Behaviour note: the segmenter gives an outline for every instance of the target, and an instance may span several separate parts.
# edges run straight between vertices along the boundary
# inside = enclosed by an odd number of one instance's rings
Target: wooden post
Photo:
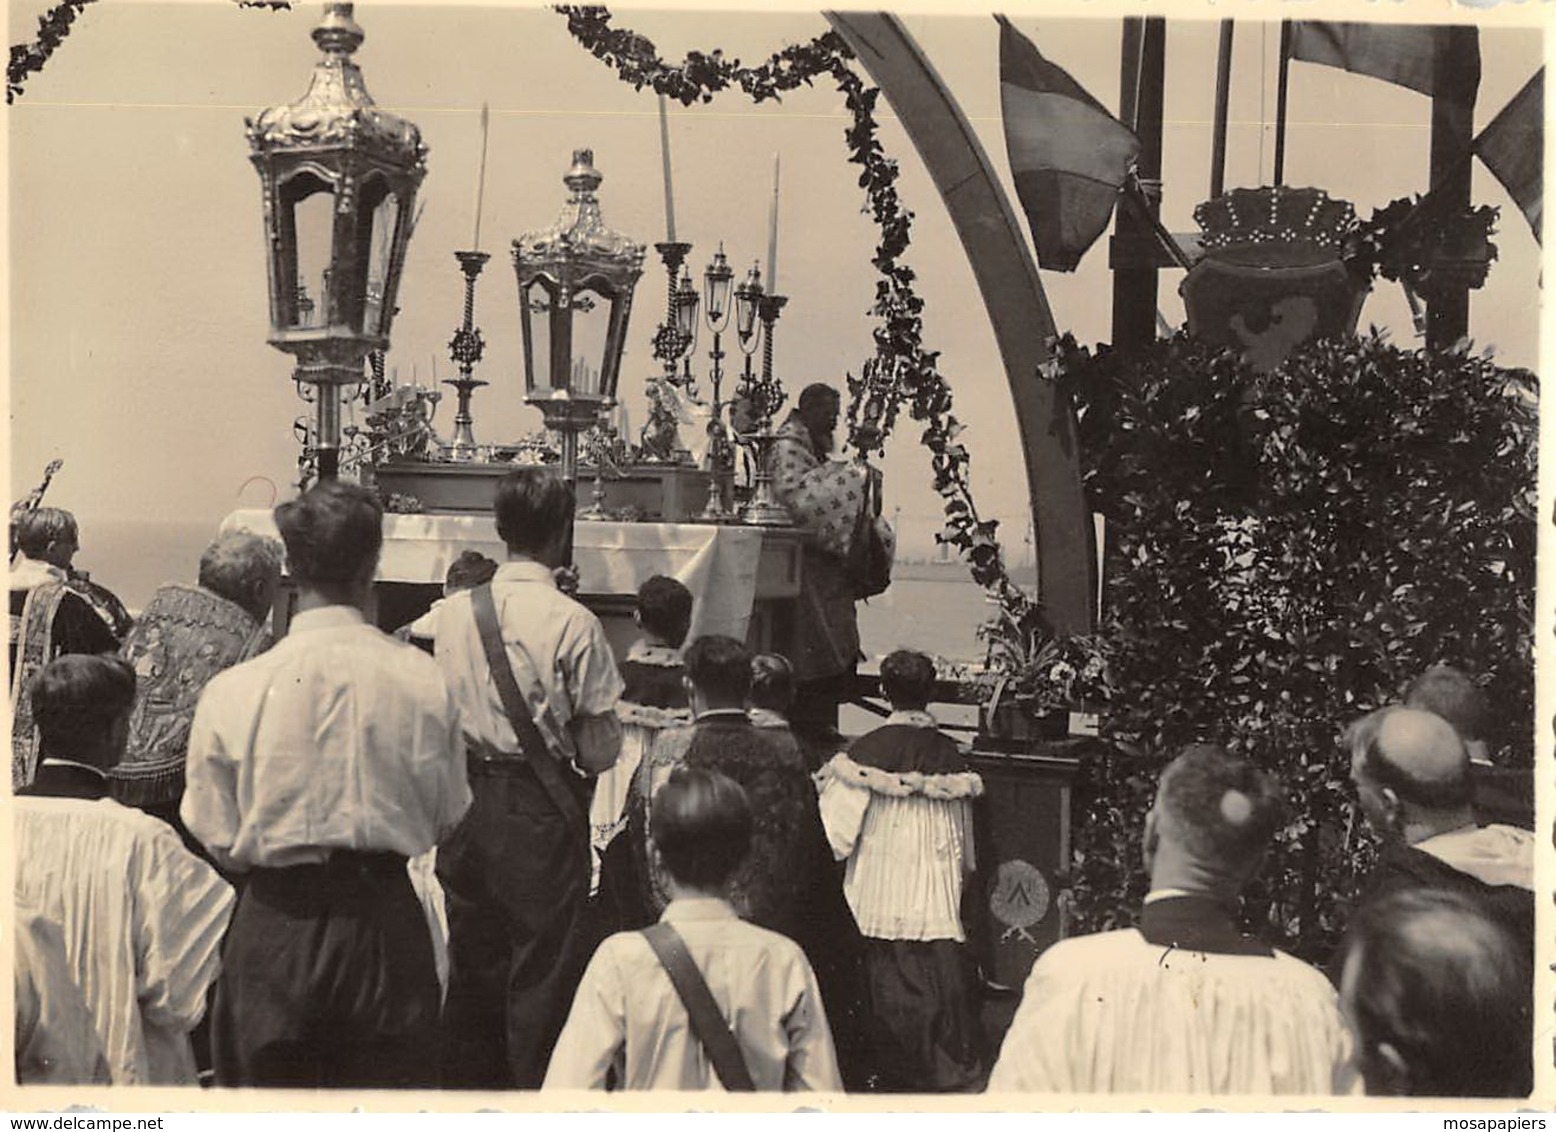
[[[1448,41],[1438,57],[1439,73],[1436,93],[1432,98],[1430,157],[1430,192],[1441,215],[1460,213],[1470,208],[1473,163],[1470,159],[1475,99],[1479,80],[1478,32],[1473,26],[1454,26],[1441,29]],[[1426,345],[1430,351],[1447,350],[1468,334],[1470,295],[1467,286],[1446,294],[1436,293],[1428,300]]]
[[[1234,23],[1232,19],[1222,19],[1220,29],[1213,122],[1213,136],[1209,194],[1210,200],[1223,195],[1226,158],[1230,77],[1232,62]]]
[[[1290,20],[1282,20],[1279,49],[1276,119],[1276,132],[1274,156],[1273,184],[1278,185],[1284,184],[1285,153],[1287,126],[1287,110],[1292,30]]]
[[[1126,18],[1122,43],[1121,120],[1135,132],[1141,144],[1137,173],[1147,185],[1149,214],[1153,218],[1159,217],[1159,192],[1151,189],[1160,182],[1161,164],[1165,62],[1165,19],[1161,17]],[[1155,339],[1158,286],[1157,266],[1132,264],[1114,269],[1112,341],[1115,348],[1125,349],[1150,343]],[[1114,231],[1120,245],[1144,246],[1154,239],[1152,223],[1128,207],[1120,207],[1117,213]]]

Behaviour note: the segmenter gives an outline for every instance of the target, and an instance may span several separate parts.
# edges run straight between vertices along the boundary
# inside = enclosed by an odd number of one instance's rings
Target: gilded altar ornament
[[[592,150],[574,150],[572,165],[563,179],[571,194],[555,225],[538,232],[526,233],[513,241],[512,252],[519,292],[526,401],[541,410],[547,427],[561,435],[563,476],[576,483],[579,434],[594,426],[606,410],[614,407],[622,355],[635,287],[642,273],[645,247],[604,225],[597,193],[603,178],[594,167]]]
[[[417,126],[375,105],[351,56],[365,39],[349,3],[328,3],[311,36],[321,51],[308,91],[296,102],[267,109],[245,121],[251,160],[261,178],[268,253],[271,346],[297,357],[294,379],[301,386],[316,386],[314,427],[309,431],[321,478],[333,478],[338,471],[341,434],[341,387],[362,382],[365,356],[388,349],[398,287],[412,228],[416,193],[426,172],[426,150]]]

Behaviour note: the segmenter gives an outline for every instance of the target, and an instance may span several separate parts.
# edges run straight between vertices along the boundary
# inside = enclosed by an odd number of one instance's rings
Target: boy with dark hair
[[[613,934],[595,953],[581,983],[545,1079],[545,1088],[702,1090],[841,1091],[835,1052],[814,974],[798,946],[782,935],[742,922],[726,899],[728,882],[750,847],[753,824],[751,807],[739,785],[724,775],[692,768],[678,768],[654,798],[650,826],[655,855],[665,874],[672,898],[655,930]],[[688,1005],[681,984],[688,979],[712,997],[713,1013],[701,1016]],[[745,1082],[726,1080],[728,1061],[710,1054],[710,1043],[721,1039],[732,1048]],[[683,964],[673,977],[666,962]],[[660,948],[668,949],[675,959],[661,959]]]
[[[208,992],[220,964],[220,950],[233,906],[233,892],[207,863],[195,856],[165,822],[109,799],[108,773],[124,755],[136,685],[132,667],[115,656],[62,655],[41,671],[32,689],[44,755],[35,779],[15,798],[16,901],[66,929],[63,940],[71,976],[86,1002],[113,1084],[192,1085],[198,1080],[191,1034],[204,1016]]]
[[[622,723],[621,753],[615,765],[599,775],[590,810],[591,836],[595,870],[593,890],[601,893],[601,910],[611,930],[622,930],[648,922],[639,894],[642,888],[641,863],[623,842],[614,855],[607,880],[605,861],[608,849],[625,826],[638,770],[659,736],[668,729],[687,725],[693,720],[684,683],[685,669],[679,651],[690,627],[694,597],[684,584],[671,577],[656,574],[639,586],[635,619],[643,635],[632,644],[620,668],[625,687],[615,710]]]
[[[983,1055],[975,986],[960,913],[964,878],[974,870],[972,800],[983,792],[983,783],[926,709],[936,681],[934,663],[922,653],[899,649],[881,664],[881,684],[894,710],[883,726],[864,736],[822,768],[820,810],[832,851],[846,866],[843,891],[864,939],[864,1017],[874,1086],[885,1091],[943,1092],[976,1090],[983,1082]]]

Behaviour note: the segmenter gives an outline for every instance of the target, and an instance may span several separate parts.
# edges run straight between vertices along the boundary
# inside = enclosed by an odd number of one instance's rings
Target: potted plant
[[[995,615],[979,629],[979,637],[987,643],[987,660],[978,681],[981,694],[980,728],[989,738],[1024,741],[1039,738],[1060,738],[1068,734],[1071,711],[1094,710],[1110,701],[1113,693],[1104,639],[1095,635],[1056,635],[1034,605],[1016,614],[1003,604]]]

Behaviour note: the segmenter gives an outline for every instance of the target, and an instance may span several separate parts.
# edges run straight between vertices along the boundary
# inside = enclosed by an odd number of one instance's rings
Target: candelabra
[[[750,439],[755,451],[756,472],[752,500],[741,510],[741,520],[748,524],[767,526],[788,526],[794,523],[790,512],[774,495],[770,466],[772,449],[777,439],[772,430],[772,419],[786,401],[786,393],[774,372],[773,359],[775,324],[788,300],[784,295],[758,294],[756,306],[763,328],[761,377],[749,390],[757,415],[757,427]]]
[[[455,251],[455,256],[464,275],[463,323],[449,342],[450,356],[459,368],[459,377],[444,381],[456,389],[458,398],[452,439],[445,449],[448,458],[455,462],[475,461],[478,451],[473,432],[473,419],[470,408],[473,391],[489,383],[472,377],[474,366],[483,358],[484,340],[473,322],[476,281],[490,255],[477,251]]]
[[[646,458],[659,463],[679,463],[690,459],[681,440],[676,414],[669,406],[668,389],[681,383],[678,373],[678,364],[683,355],[687,355],[695,342],[697,292],[690,290],[691,303],[685,302],[681,282],[682,266],[692,247],[688,242],[667,241],[654,245],[665,265],[667,278],[666,313],[652,340],[653,357],[664,366],[664,375],[651,377],[648,381],[649,416],[638,438]]]
[[[722,485],[725,456],[725,440],[722,413],[721,387],[723,372],[722,363],[726,355],[722,348],[722,334],[728,323],[733,275],[721,244],[718,251],[704,273],[704,314],[712,336],[710,380],[712,385],[712,399],[708,426],[709,448],[708,460],[710,475],[708,501],[699,518],[706,523],[730,522],[736,516],[724,503]]]

